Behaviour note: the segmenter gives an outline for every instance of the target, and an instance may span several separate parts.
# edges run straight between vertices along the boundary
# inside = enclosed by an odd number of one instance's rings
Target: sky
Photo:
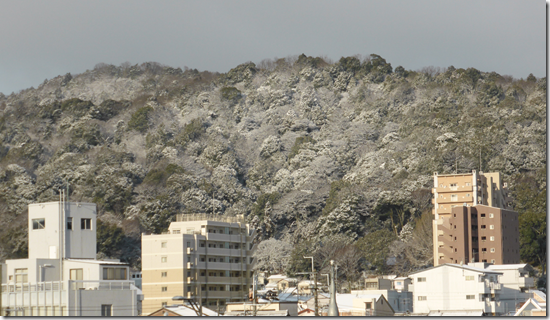
[[[346,56],[378,54],[395,67],[400,65],[409,70],[418,70],[426,66],[465,68],[472,67],[485,72],[494,72],[524,79],[531,73],[538,77],[546,77],[546,0],[359,0],[218,0],[143,1],[139,0],[48,0],[0,0],[0,92],[5,94],[40,85],[43,81],[69,72],[74,75],[84,72],[99,63],[119,65],[125,62],[136,64],[153,61],[173,67],[184,67],[223,73],[247,61],[258,63],[263,60],[305,54],[309,56],[325,56],[335,61]]]

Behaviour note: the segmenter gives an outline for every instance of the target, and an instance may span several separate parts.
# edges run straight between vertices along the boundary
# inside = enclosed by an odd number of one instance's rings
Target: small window
[[[494,229],[494,225],[490,225],[490,229],[493,230]]]
[[[468,194],[466,194],[466,197],[470,197],[471,196],[468,192]]]
[[[495,252],[495,248],[491,248],[490,251],[491,252]]]
[[[167,272],[161,272],[161,277],[167,277]]]
[[[474,281],[474,278],[476,277],[469,275],[471,276],[465,276],[465,280],[468,281]]]
[[[466,182],[466,186],[470,186],[470,183],[468,182]]]
[[[418,301],[426,301],[427,300],[427,296],[418,296]]]
[[[167,305],[167,301],[166,303],[165,301],[161,303],[162,308],[163,307],[166,307]]]
[[[482,241],[486,241],[486,236],[482,236],[481,239]]]
[[[487,252],[487,248],[482,248],[481,252],[482,251],[483,252]]]
[[[495,263],[495,259],[492,259],[491,262],[492,263],[494,264]]]
[[[162,257],[161,258],[161,263],[166,263],[167,262],[167,258],[168,257],[164,256]]]
[[[161,287],[161,291],[164,292],[168,291],[167,290],[167,287]]]
[[[480,216],[481,218],[485,218],[486,216],[486,214],[485,213],[481,213]]]
[[[45,219],[43,218],[37,218],[39,219],[34,219],[32,220],[33,226],[33,230],[44,229],[45,227]]]
[[[82,218],[81,221],[81,229],[84,230],[91,230],[91,219],[89,218]]]
[[[101,307],[101,316],[112,316],[112,305],[108,304],[102,304]]]
[[[469,300],[474,300],[475,299],[475,295],[466,295],[466,299]]]
[[[486,225],[481,225],[480,228],[482,229],[486,229]]]
[[[194,228],[187,228],[186,231],[187,234],[193,234],[194,232]]]
[[[417,280],[417,282],[426,282],[426,278],[424,277],[418,277]]]
[[[69,230],[73,230],[73,219],[72,217],[68,217],[67,220],[67,229]]]
[[[172,234],[180,234],[181,232],[181,230],[174,230],[173,229]]]
[[[452,194],[451,197],[451,201],[458,201],[458,196],[456,194]]]
[[[191,247],[191,243],[189,240],[187,243],[187,248],[190,248]]]
[[[103,280],[127,280],[126,273],[127,268],[125,268],[104,267],[103,270]]]
[[[490,236],[490,241],[494,241],[494,236]]]
[[[494,214],[492,213],[490,213],[489,216],[489,218],[494,218]]]
[[[168,242],[165,241],[161,242],[161,248],[167,248],[167,243]]]

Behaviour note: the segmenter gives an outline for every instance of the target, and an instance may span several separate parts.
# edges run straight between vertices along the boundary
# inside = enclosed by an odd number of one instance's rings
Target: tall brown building
[[[519,236],[517,214],[510,210],[510,200],[506,187],[508,186],[502,180],[500,173],[479,173],[474,170],[470,173],[440,175],[434,172],[434,188],[432,188],[434,209],[433,234],[434,258],[434,266],[444,263],[451,263],[468,262],[484,260],[498,264],[519,262]],[[486,237],[485,242],[493,237],[493,243],[500,243],[499,246],[486,247],[482,245],[481,237]],[[489,219],[489,214],[495,223],[477,225],[483,219]],[[513,242],[518,242],[518,249],[506,247]],[[517,258],[508,251],[504,252],[501,250],[510,250],[517,251]],[[488,228],[482,232],[489,232],[492,234],[481,234],[481,226]],[[463,210],[467,210],[469,214],[465,214]],[[489,229],[491,225],[494,229]]]

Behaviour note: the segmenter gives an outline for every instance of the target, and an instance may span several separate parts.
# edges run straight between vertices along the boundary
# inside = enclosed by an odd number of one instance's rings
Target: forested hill
[[[515,206],[522,216],[522,258],[534,264],[541,249],[540,231],[526,236],[532,225],[538,228],[544,221],[544,246],[546,241],[546,78],[538,79],[531,75],[523,79],[469,69],[427,67],[416,72],[393,66],[376,54],[362,60],[351,56],[334,63],[305,55],[298,57],[242,64],[224,74],[176,69],[155,63],[117,66],[102,64],[81,74],[60,76],[18,93],[0,97],[0,258],[27,257],[27,204],[36,202],[57,201],[59,189],[69,184],[70,200],[98,203],[98,246],[101,256],[119,257],[139,266],[141,232],[161,233],[177,213],[242,214],[261,231],[259,241],[271,238],[292,248],[293,256],[327,247],[327,243],[353,244],[360,249],[362,269],[377,272],[385,271],[388,256],[399,262],[391,268],[417,268],[431,264],[431,192],[433,172],[450,173],[477,170],[502,172],[516,199]],[[290,261],[291,268],[299,269],[301,261]]]

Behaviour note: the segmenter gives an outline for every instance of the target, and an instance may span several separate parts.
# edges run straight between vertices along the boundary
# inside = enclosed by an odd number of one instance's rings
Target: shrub
[[[122,101],[109,100],[104,101],[98,106],[95,108],[95,112],[91,116],[95,118],[103,121],[107,121],[118,114],[123,110],[131,106],[131,102],[126,100]]]
[[[154,110],[153,108],[149,106],[144,106],[146,107],[139,108],[136,112],[132,114],[130,121],[128,123],[128,129],[131,130],[135,130],[139,132],[144,133],[149,127],[149,114]]]
[[[308,136],[305,136],[301,137],[297,137],[293,146],[290,151],[289,158],[289,160],[298,154],[300,149],[303,144],[308,143],[316,143],[316,142],[312,137]]]
[[[153,169],[149,171],[143,180],[143,183],[146,184],[155,186],[165,186],[167,180],[172,174],[177,173],[183,173],[186,171],[179,166],[175,164],[168,164],[165,168],[161,169]]]
[[[182,131],[177,135],[176,139],[177,143],[184,145],[189,142],[194,140],[200,137],[205,131],[205,129],[202,120],[198,118],[196,118],[189,123],[185,125]]]
[[[237,88],[233,87],[223,87],[220,91],[222,98],[228,100],[232,101],[237,100],[241,97],[241,93]]]
[[[63,112],[68,112],[72,113],[77,116],[81,117],[88,113],[93,106],[94,106],[92,102],[88,101],[84,101],[77,98],[73,98],[64,101],[61,103],[60,108]]]

